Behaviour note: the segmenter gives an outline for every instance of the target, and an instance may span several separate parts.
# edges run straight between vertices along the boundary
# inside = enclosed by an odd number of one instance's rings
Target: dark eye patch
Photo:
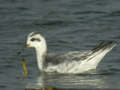
[[[38,38],[32,38],[31,41],[42,41]]]

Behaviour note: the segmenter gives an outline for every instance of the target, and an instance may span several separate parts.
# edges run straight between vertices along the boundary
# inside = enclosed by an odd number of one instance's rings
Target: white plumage
[[[28,35],[26,45],[27,43],[26,47],[31,47],[35,48],[37,57],[38,69],[39,67],[40,71],[49,72],[68,73],[72,73],[74,74],[78,73],[82,73],[92,69],[96,69],[96,67],[97,67],[99,63],[103,58],[116,44],[115,42],[111,41],[106,41],[106,42],[104,41],[100,43],[97,47],[91,50],[87,51],[80,52],[78,51],[71,52],[64,54],[60,55],[50,54],[47,52],[47,44],[45,38],[39,33],[35,33],[33,32]]]

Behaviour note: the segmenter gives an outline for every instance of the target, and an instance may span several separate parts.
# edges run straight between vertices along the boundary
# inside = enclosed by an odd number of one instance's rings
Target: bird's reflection
[[[105,77],[102,75],[95,75],[87,74],[75,75],[71,75],[55,74],[49,74],[43,73],[41,74],[37,77],[33,79],[28,81],[26,88],[31,88],[37,89],[44,88],[46,90],[53,90],[55,88],[77,88],[75,89],[82,88],[108,88],[106,83],[104,79]],[[26,89],[28,90],[30,89]]]

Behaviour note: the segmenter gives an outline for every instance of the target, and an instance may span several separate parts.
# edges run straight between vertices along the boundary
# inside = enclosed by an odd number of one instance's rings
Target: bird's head
[[[26,48],[33,48],[38,49],[36,48],[42,49],[46,49],[47,47],[45,38],[39,33],[38,33],[33,32],[29,34],[27,38],[26,44]]]

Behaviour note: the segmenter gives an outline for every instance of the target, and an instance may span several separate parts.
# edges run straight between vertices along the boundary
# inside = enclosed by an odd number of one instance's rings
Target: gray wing
[[[91,55],[91,51],[81,51],[83,52],[76,51],[72,51],[74,52],[69,52],[65,54],[57,54],[59,55],[53,54],[48,54],[48,56],[46,60],[46,64],[50,64],[48,63],[55,65],[60,64],[65,62],[69,62],[76,61],[84,60],[90,56]]]
[[[52,54],[48,54],[48,56],[46,60],[46,63],[49,64],[49,63],[55,65],[60,64],[65,62],[80,61],[87,59],[90,57],[90,59],[93,58],[100,53],[101,53],[105,50],[107,50],[112,48],[117,44],[115,42],[111,41],[104,41],[102,42],[95,48],[91,50],[87,51],[80,51],[82,52],[78,51],[68,52],[69,53],[58,55]]]

